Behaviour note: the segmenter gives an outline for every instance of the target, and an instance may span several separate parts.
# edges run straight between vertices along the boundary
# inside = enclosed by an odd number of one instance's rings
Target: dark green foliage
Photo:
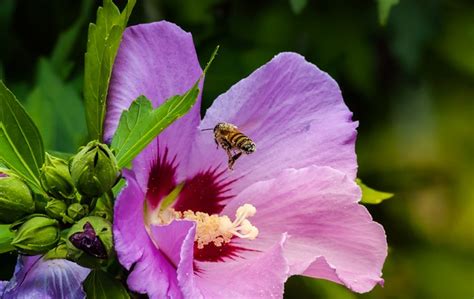
[[[91,272],[86,279],[83,284],[83,286],[87,296],[86,298],[101,299],[115,298],[118,299],[126,299],[130,298],[130,297],[125,288],[119,281],[115,279],[109,274],[99,269],[91,271]]]

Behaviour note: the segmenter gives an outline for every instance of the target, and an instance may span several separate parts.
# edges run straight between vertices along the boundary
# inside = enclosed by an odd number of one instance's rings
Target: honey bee
[[[213,130],[214,134],[214,139],[218,149],[219,145],[225,150],[228,156],[228,167],[231,171],[236,160],[244,153],[248,155],[256,151],[256,144],[247,136],[238,130],[237,126],[229,123],[220,122],[212,129],[204,129],[207,130]]]

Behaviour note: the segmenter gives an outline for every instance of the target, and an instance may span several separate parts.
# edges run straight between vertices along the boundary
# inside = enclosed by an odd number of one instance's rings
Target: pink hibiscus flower
[[[282,297],[285,282],[290,275],[302,275],[330,280],[344,285],[357,292],[366,292],[382,282],[381,271],[387,252],[386,237],[382,226],[374,222],[365,207],[358,203],[362,193],[355,183],[357,167],[355,145],[357,123],[351,120],[352,114],[344,104],[337,82],[296,53],[281,53],[216,99],[204,118],[200,119],[200,99],[188,114],[171,125],[135,159],[132,170],[123,172],[127,185],[116,200],[114,227],[115,245],[119,260],[131,272],[127,281],[130,289],[157,298],[233,298]],[[109,141],[117,127],[120,114],[140,95],[145,95],[157,106],[170,96],[183,93],[190,88],[202,73],[190,34],[171,23],[160,22],[130,27],[125,32],[114,66],[109,93],[104,139]],[[240,157],[231,172],[227,167],[227,154],[220,148],[216,149],[212,131],[201,130],[214,127],[219,121],[235,124],[256,143],[257,151],[251,155]],[[162,204],[171,191],[181,189],[176,199],[168,208]]]

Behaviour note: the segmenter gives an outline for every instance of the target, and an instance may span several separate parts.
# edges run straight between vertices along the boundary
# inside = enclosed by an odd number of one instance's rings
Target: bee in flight
[[[237,126],[229,123],[220,122],[212,129],[203,129],[206,130],[213,130],[214,134],[214,139],[217,145],[217,149],[220,146],[225,150],[228,156],[228,167],[231,171],[236,160],[244,153],[248,155],[256,151],[256,144],[247,136],[238,130]]]

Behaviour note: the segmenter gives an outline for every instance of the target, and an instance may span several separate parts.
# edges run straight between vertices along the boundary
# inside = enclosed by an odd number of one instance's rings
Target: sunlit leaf
[[[0,161],[9,168],[15,171],[20,176],[37,192],[42,193],[42,191],[39,180],[39,170],[44,161],[44,150],[42,138],[35,124],[20,103],[9,89],[0,80]]]
[[[126,183],[125,179],[121,178],[112,189],[112,190],[114,197],[117,197],[118,195],[121,191],[126,185]]]
[[[106,102],[107,93],[113,65],[123,32],[127,24],[129,17],[137,0],[129,0],[127,5],[122,13],[118,9],[111,0],[104,0],[104,6],[98,8],[96,24],[90,24],[88,36],[87,51],[85,55],[84,95],[86,110],[86,120],[90,138],[102,140],[103,122],[105,114]]]
[[[296,14],[298,14],[302,12],[302,11],[306,6],[308,1],[306,0],[289,0],[292,11]]]
[[[362,197],[360,201],[361,203],[370,204],[378,204],[387,199],[391,198],[395,194],[375,190],[365,185],[360,179],[356,179],[356,183],[360,186],[362,193]]]
[[[379,20],[380,24],[384,25],[387,23],[390,12],[393,6],[399,3],[399,0],[377,0]]]

